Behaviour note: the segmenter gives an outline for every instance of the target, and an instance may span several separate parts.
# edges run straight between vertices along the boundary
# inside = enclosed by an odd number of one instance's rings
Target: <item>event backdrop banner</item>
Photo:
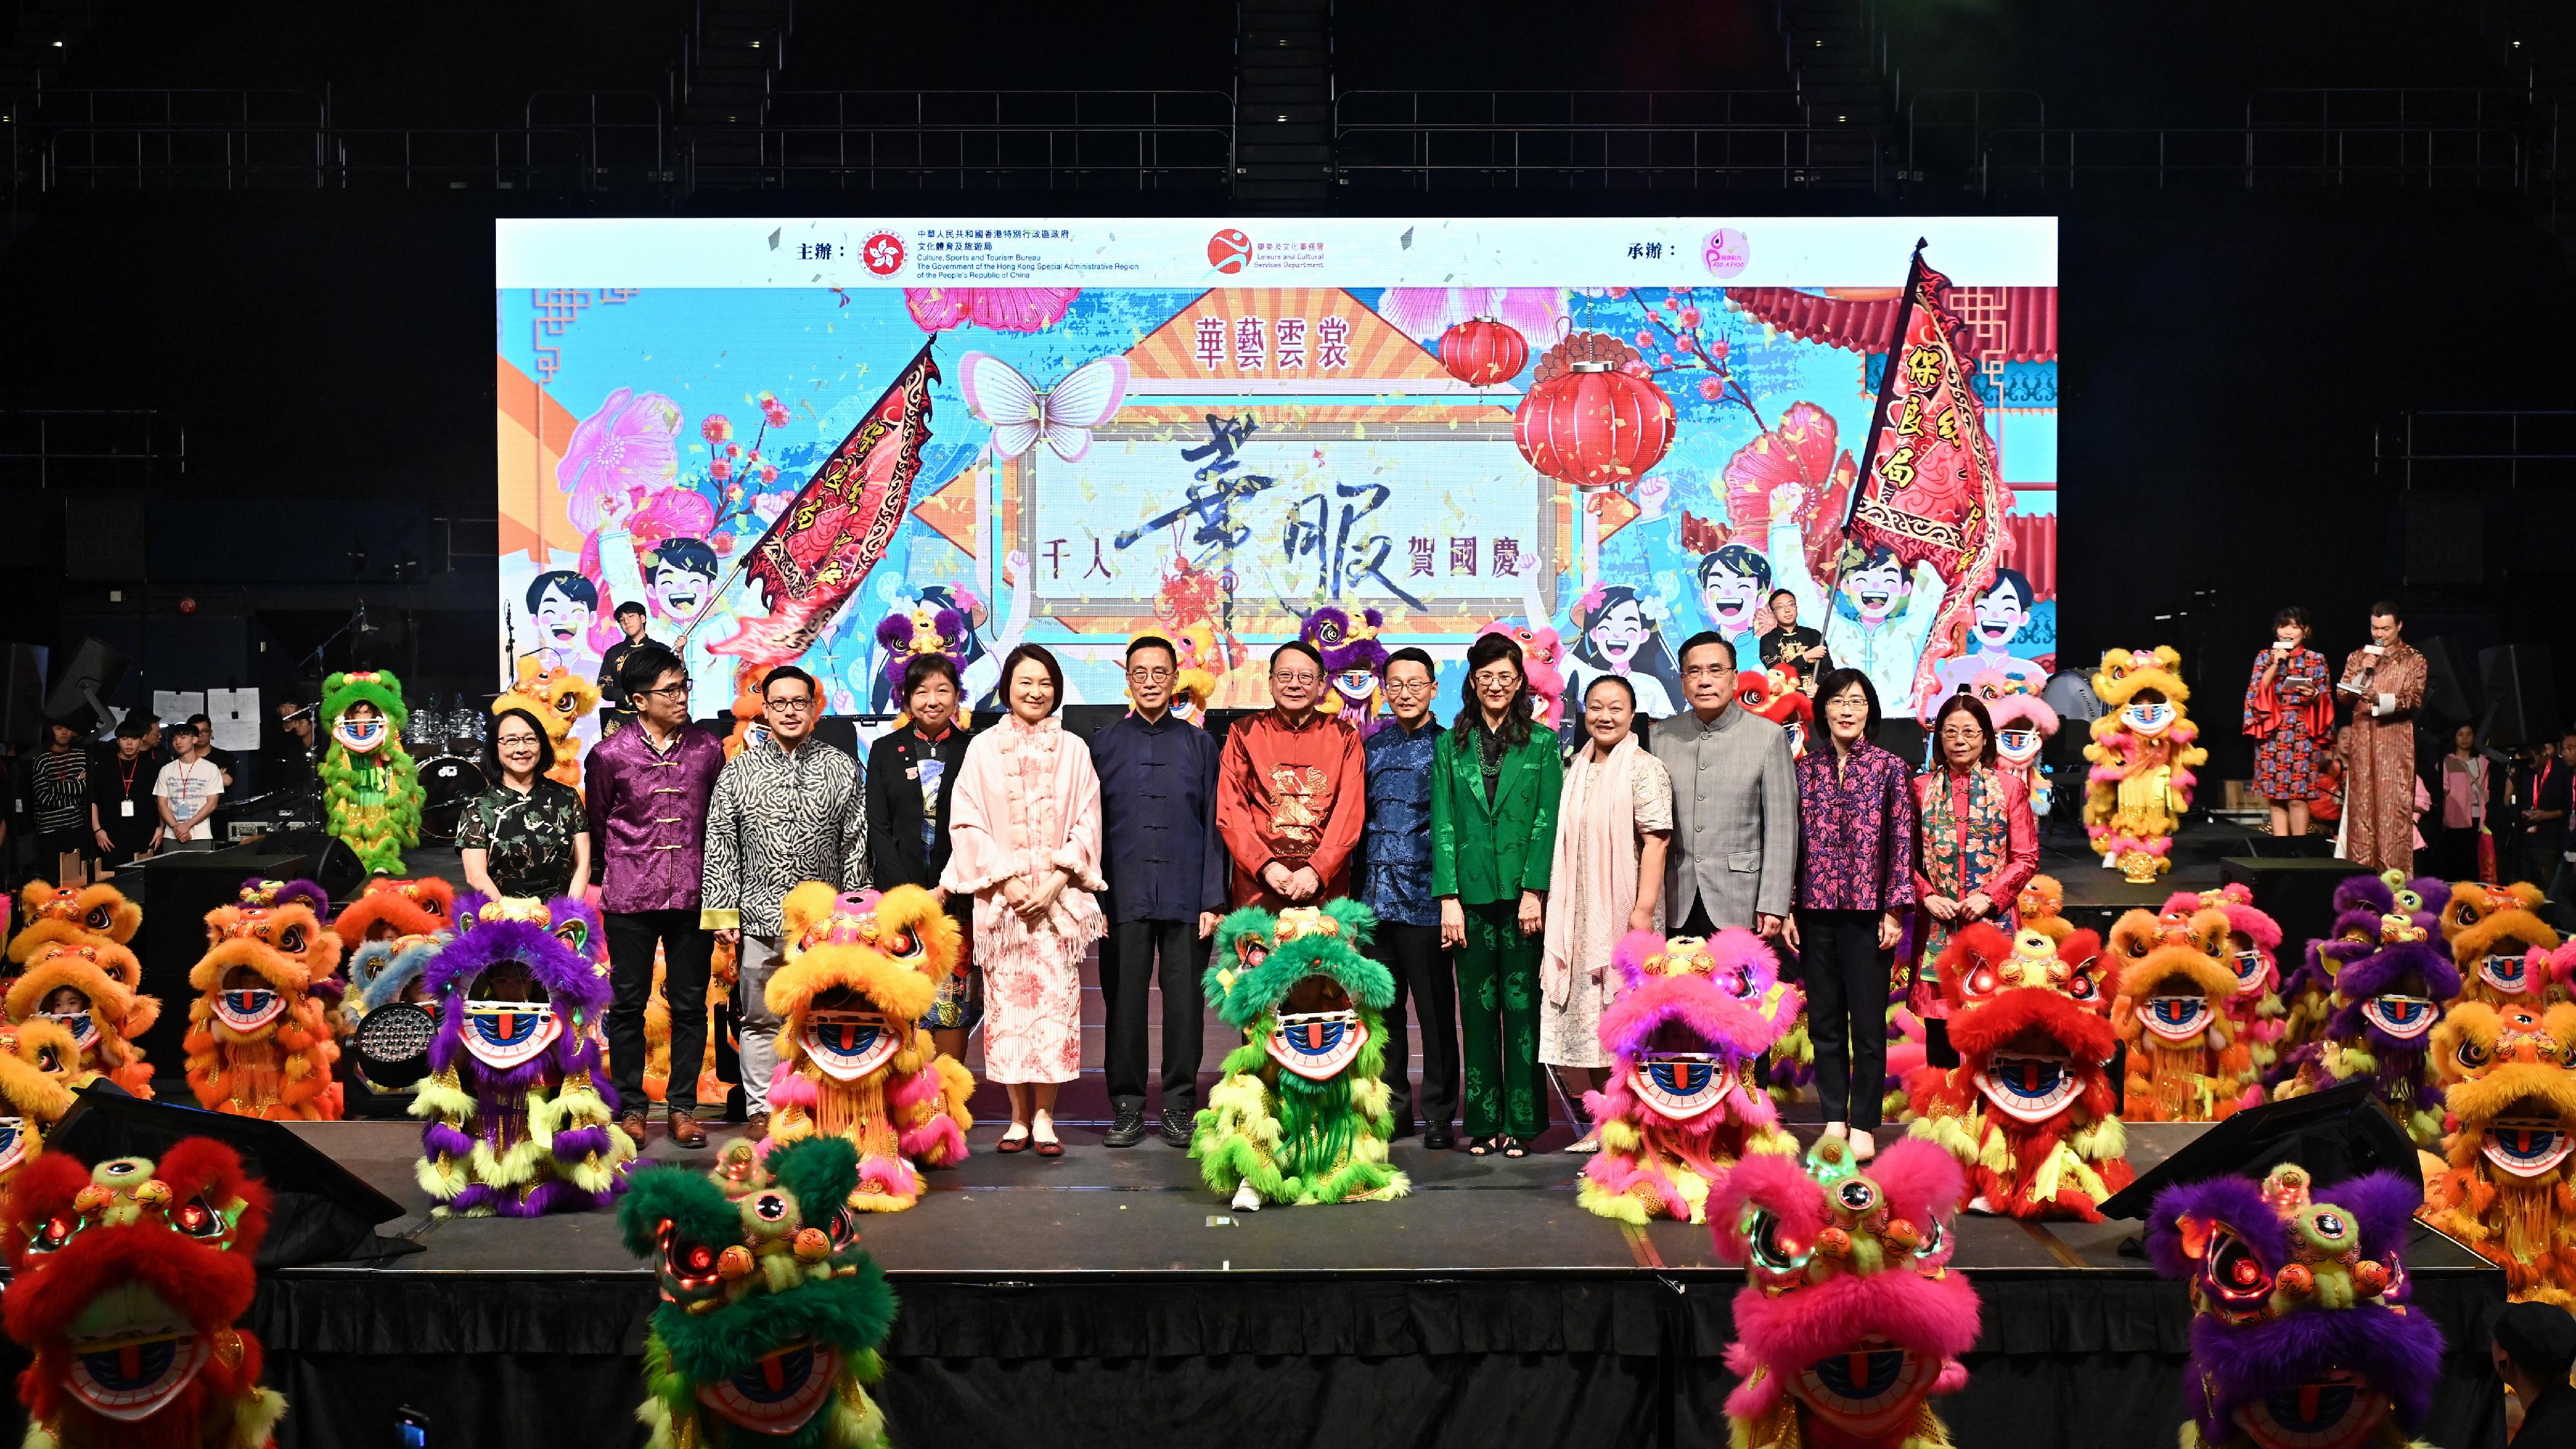
[[[1333,619],[1451,660],[1488,624],[1555,633],[1567,685],[1621,672],[1654,715],[1681,702],[1675,652],[1691,633],[1715,628],[1753,669],[1780,590],[1836,659],[1868,670],[1890,712],[1923,711],[1979,673],[2036,675],[2055,658],[2057,389],[2056,223],[2051,218],[1165,219],[1134,220],[505,219],[496,237],[500,626],[507,659],[595,676],[621,601],[645,606],[653,639],[682,645],[700,715],[722,711],[748,669],[794,660],[823,681],[836,712],[890,710],[882,619],[960,617],[970,692],[989,695],[1002,653],[1025,639],[1059,653],[1073,703],[1118,701],[1123,643],[1143,630],[1185,636],[1218,675],[1215,705],[1260,705],[1268,646]]]

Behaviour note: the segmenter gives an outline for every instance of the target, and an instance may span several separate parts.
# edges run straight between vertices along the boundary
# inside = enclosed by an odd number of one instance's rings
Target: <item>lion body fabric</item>
[[[823,882],[807,882],[789,893],[782,905],[786,955],[766,985],[765,1003],[778,1020],[778,1067],[769,1090],[771,1141],[784,1143],[815,1136],[842,1137],[858,1152],[860,1176],[853,1208],[893,1212],[914,1206],[925,1187],[921,1167],[949,1166],[965,1158],[973,1078],[964,1066],[936,1050],[929,1033],[917,1027],[963,949],[958,926],[928,890],[913,886],[844,894]]]
[[[2069,992],[2089,977],[2065,953],[2090,949],[2079,934],[2060,947],[2030,928],[2011,938],[1981,922],[1960,932],[1935,963],[1961,1065],[1948,1069],[1927,1065],[1909,1074],[1906,1084],[1913,1119],[1907,1131],[1944,1147],[1964,1168],[1973,1205],[2012,1217],[2100,1219],[2099,1204],[2133,1181],[2116,1092],[2106,1067],[2116,1039],[2109,1020]]]
[[[408,717],[398,677],[389,671],[360,671],[333,674],[325,680],[321,709],[331,740],[320,766],[328,833],[348,844],[371,873],[399,875],[403,870],[402,850],[418,846],[424,796],[415,765],[400,739]],[[372,726],[349,713],[361,703],[374,706],[380,721]]]
[[[1585,1097],[1601,1142],[1578,1183],[1578,1202],[1595,1214],[1642,1226],[1657,1216],[1705,1223],[1708,1199],[1725,1172],[1748,1152],[1796,1153],[1795,1141],[1782,1131],[1771,1098],[1753,1083],[1754,1065],[1800,1013],[1802,994],[1778,981],[1774,956],[1756,935],[1737,926],[1706,940],[1634,931],[1618,943],[1613,960],[1623,988],[1602,1014],[1597,1034],[1614,1061],[1604,1088]],[[1687,1037],[1686,1052],[1671,1043]]]
[[[329,982],[341,959],[342,940],[325,925],[315,903],[327,904],[327,895],[312,882],[250,882],[243,888],[242,901],[207,913],[210,948],[190,970],[190,985],[198,994],[189,1006],[189,1029],[184,1039],[187,1080],[201,1107],[223,1113],[277,1120],[337,1120],[343,1114],[342,1087],[332,1076],[340,1052],[333,1032]]]
[[[890,1443],[884,1416],[865,1390],[884,1373],[879,1352],[897,1308],[881,1270],[859,1246],[855,1209],[860,1170],[856,1147],[840,1137],[812,1137],[763,1149],[735,1141],[711,1175],[667,1165],[640,1171],[617,1213],[628,1251],[654,1265],[660,1295],[644,1350],[645,1401],[636,1411],[654,1449],[883,1449]]]
[[[1245,1033],[1245,1043],[1228,1054],[1206,1104],[1197,1114],[1189,1150],[1209,1188],[1246,1203],[1246,1192],[1263,1204],[1301,1205],[1394,1199],[1409,1192],[1409,1178],[1388,1163],[1387,1146],[1393,1131],[1390,1091],[1382,1080],[1384,1037],[1381,1014],[1393,1001],[1393,980],[1384,967],[1361,953],[1376,927],[1375,914],[1359,902],[1344,898],[1275,914],[1248,906],[1223,918],[1202,986],[1223,1020]]]
[[[273,1449],[273,1431],[287,1410],[282,1396],[259,1385],[264,1358],[259,1340],[233,1325],[250,1308],[256,1285],[254,1262],[271,1210],[267,1190],[246,1175],[234,1150],[207,1138],[188,1138],[172,1145],[157,1162],[130,1156],[88,1166],[59,1153],[32,1162],[11,1187],[1,1227],[12,1277],[0,1310],[10,1337],[33,1351],[33,1362],[17,1381],[30,1426],[25,1444],[50,1449]]]
[[[607,1207],[622,1191],[637,1146],[615,1123],[615,1089],[605,1085],[596,1028],[611,994],[598,920],[586,904],[567,897],[548,902],[467,895],[457,904],[455,937],[428,963],[423,978],[439,1018],[429,1051],[430,1075],[419,1084],[410,1113],[425,1122],[417,1180],[445,1214],[526,1217]]]
[[[2179,674],[2179,653],[2167,645],[2150,650],[2108,650],[2091,684],[2109,711],[2090,725],[2092,741],[2082,751],[2090,766],[2083,817],[2092,848],[2136,881],[2149,881],[2170,868],[2171,838],[2190,806],[2198,767],[2207,761],[2207,751],[2195,743],[2198,731],[2184,708],[2190,694]]]
[[[2453,1006],[2435,1033],[2433,1057],[2447,1084],[2444,1107],[2452,1128],[2442,1143],[2446,1166],[2426,1181],[2425,1221],[2503,1268],[2512,1298],[2540,1300],[2576,1309],[2576,1155],[2576,1071],[2576,1005],[2495,1004],[2464,1001]]]

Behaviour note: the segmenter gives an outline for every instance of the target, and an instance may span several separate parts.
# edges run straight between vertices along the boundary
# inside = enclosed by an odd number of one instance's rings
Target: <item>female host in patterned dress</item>
[[[2308,833],[2310,802],[2325,792],[2321,777],[2332,747],[2334,723],[2328,659],[2306,645],[2311,631],[2307,611],[2293,604],[2276,612],[2275,641],[2255,657],[2246,698],[2244,734],[2256,740],[2254,789],[2269,805],[2274,835],[2304,836]]]
[[[948,891],[975,896],[975,939],[986,985],[985,1076],[1006,1086],[1013,1115],[998,1150],[1061,1156],[1051,1112],[1058,1086],[1079,1074],[1081,1047],[1079,967],[1090,943],[1105,934],[1105,917],[1093,893],[1102,890],[1100,785],[1087,749],[1054,715],[1063,692],[1060,666],[1044,647],[1023,644],[1003,664],[1003,690],[1009,714],[968,744],[950,804],[951,853],[940,882]]]

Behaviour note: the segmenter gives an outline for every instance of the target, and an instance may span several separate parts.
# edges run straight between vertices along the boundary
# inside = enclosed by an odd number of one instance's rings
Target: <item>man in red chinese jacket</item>
[[[1355,729],[1314,708],[1325,686],[1319,653],[1303,641],[1292,640],[1273,651],[1269,680],[1274,709],[1232,726],[1221,755],[1215,821],[1232,861],[1229,897],[1234,906],[1256,905],[1275,910],[1287,905],[1310,904],[1351,893],[1351,857],[1362,832],[1365,804],[1362,742]]]

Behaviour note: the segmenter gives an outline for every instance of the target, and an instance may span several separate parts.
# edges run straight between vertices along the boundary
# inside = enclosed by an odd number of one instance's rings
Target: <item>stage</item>
[[[996,1154],[992,1124],[973,1133],[974,1153],[911,1212],[870,1216],[863,1232],[902,1300],[879,1393],[900,1444],[1125,1445],[1703,1445],[1723,1443],[1729,1303],[1742,1274],[1716,1264],[1708,1230],[1674,1223],[1634,1232],[1578,1208],[1572,1186],[1582,1159],[1556,1152],[1510,1162],[1396,1145],[1414,1194],[1396,1203],[1232,1213],[1160,1140],[1110,1152],[1091,1130],[1068,1130],[1061,1160]],[[251,1321],[292,1404],[283,1445],[390,1446],[396,1404],[428,1410],[436,1445],[640,1444],[628,1417],[641,1396],[637,1355],[655,1295],[650,1271],[622,1251],[610,1214],[510,1220],[433,1220],[411,1174],[417,1133],[405,1123],[344,1122],[295,1128],[411,1211],[385,1228],[423,1249],[370,1266],[291,1268],[266,1279]],[[2188,1311],[2183,1292],[2120,1250],[2137,1224],[2036,1225],[1966,1217],[1955,1262],[1979,1287],[1985,1323],[1968,1388],[1942,1409],[1961,1443],[2167,1447],[2179,1422]],[[2420,1228],[2408,1261],[2418,1307],[2441,1323],[2455,1350],[2425,1437],[2450,1449],[2502,1445],[2501,1400],[2475,1326],[2504,1291],[2500,1273]],[[2202,1129],[2134,1126],[2131,1161],[2144,1170]],[[656,1138],[652,1158],[710,1162]]]

